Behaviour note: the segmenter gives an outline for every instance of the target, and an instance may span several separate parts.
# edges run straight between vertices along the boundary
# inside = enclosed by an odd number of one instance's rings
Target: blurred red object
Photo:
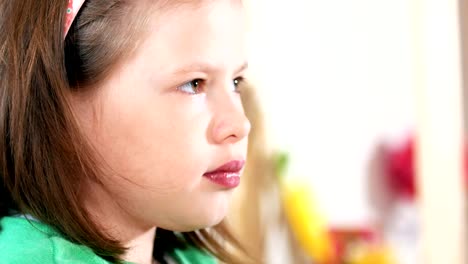
[[[414,137],[410,137],[402,146],[394,149],[389,149],[387,155],[386,168],[387,182],[392,192],[399,197],[413,200],[417,194],[417,189],[415,181],[415,149],[415,142]],[[468,160],[467,158],[468,150],[465,145],[464,152],[464,162],[463,160],[464,168],[465,182],[467,182]]]
[[[392,192],[398,196],[413,199],[416,193],[415,177],[414,158],[414,139],[410,137],[401,147],[389,150],[387,157],[387,182]]]

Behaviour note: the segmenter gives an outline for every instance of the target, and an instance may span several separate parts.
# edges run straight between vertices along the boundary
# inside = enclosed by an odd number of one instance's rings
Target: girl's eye
[[[244,77],[237,77],[237,78],[233,80],[234,89],[234,93],[235,92],[239,93],[240,91],[241,86],[245,81]]]
[[[182,85],[177,88],[180,91],[189,94],[197,94],[202,92],[203,88],[204,80],[200,79],[195,79]],[[244,81],[244,77],[239,77],[235,79],[234,79],[232,85],[233,83],[232,91],[240,94],[240,90],[241,86],[245,80]]]
[[[178,91],[179,90],[182,92],[190,94],[197,94],[201,92],[203,81],[202,79],[195,79],[182,85],[178,87]]]

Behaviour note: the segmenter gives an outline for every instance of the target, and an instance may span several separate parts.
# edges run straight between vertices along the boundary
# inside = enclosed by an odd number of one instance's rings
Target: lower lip
[[[210,173],[202,175],[214,183],[227,188],[233,188],[237,187],[240,183],[240,173],[236,172],[213,172],[215,173]]]

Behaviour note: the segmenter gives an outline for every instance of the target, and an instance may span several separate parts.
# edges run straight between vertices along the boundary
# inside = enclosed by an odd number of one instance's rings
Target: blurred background
[[[468,31],[465,25],[467,1],[437,0],[323,0],[251,0],[246,2],[250,23],[250,86],[243,94],[245,109],[253,125],[247,168],[233,207],[230,220],[248,249],[264,263],[405,263],[466,263],[466,242],[465,177],[464,108],[468,97],[464,95],[466,46]]]

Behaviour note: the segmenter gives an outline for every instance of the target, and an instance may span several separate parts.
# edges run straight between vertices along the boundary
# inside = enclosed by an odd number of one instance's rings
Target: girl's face
[[[148,35],[133,57],[122,63],[112,75],[89,95],[78,95],[73,98],[73,103],[82,127],[103,161],[105,191],[98,185],[92,185],[87,199],[96,209],[93,213],[98,215],[110,208],[118,208],[119,212],[110,214],[128,217],[125,221],[129,221],[147,226],[156,226],[175,231],[187,231],[214,225],[221,221],[225,216],[236,179],[221,179],[217,182],[204,175],[231,161],[237,166],[246,159],[247,141],[250,125],[244,114],[240,98],[236,87],[245,70],[246,60],[244,45],[244,16],[241,4],[236,1],[212,1],[196,6],[187,3],[155,15],[150,24]]]

